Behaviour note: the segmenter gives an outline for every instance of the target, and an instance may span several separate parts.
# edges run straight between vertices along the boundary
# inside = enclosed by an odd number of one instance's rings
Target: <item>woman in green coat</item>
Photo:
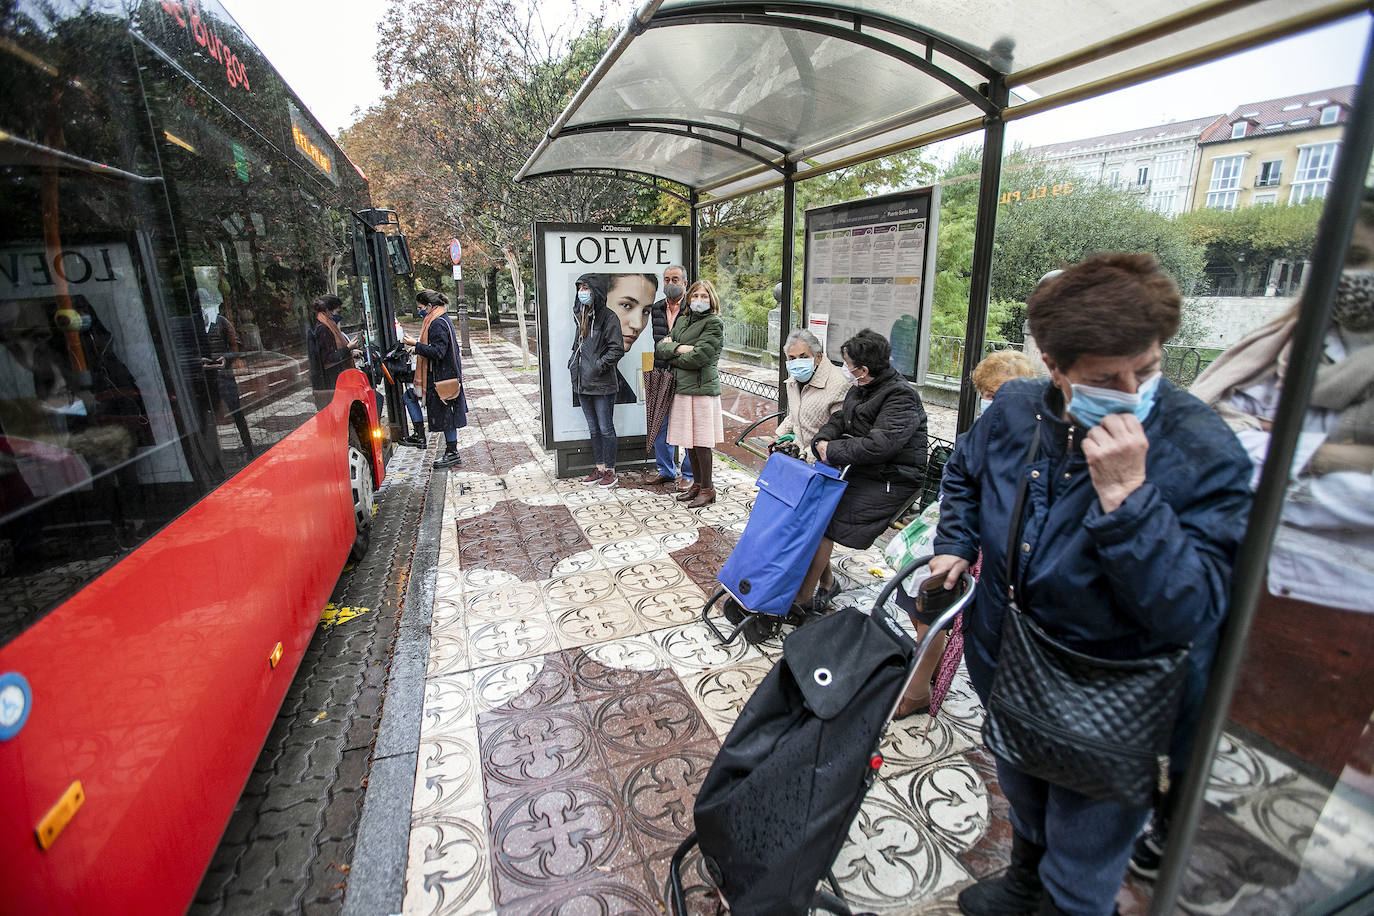
[[[689,508],[697,508],[713,503],[716,495],[712,483],[712,449],[724,439],[718,367],[724,328],[718,296],[709,281],[699,280],[687,292],[688,311],[674,323],[670,334],[656,344],[656,356],[668,363],[674,374],[675,392],[668,423],[668,443],[686,448],[694,478],[692,486],[678,495],[677,500],[688,502]]]

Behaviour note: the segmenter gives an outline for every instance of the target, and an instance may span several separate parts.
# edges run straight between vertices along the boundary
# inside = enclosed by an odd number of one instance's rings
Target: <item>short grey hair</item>
[[[796,328],[790,332],[784,343],[784,351],[795,342],[801,342],[809,348],[813,355],[823,353],[821,342],[814,333],[805,328]]]
[[[680,264],[671,264],[664,268],[663,272],[665,275],[668,271],[676,269],[681,271],[685,279],[687,275],[687,270],[685,266]]]

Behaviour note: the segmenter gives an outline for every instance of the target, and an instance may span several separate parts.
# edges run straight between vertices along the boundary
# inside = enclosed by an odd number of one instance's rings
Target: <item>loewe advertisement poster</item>
[[[544,444],[547,449],[573,449],[589,447],[587,426],[580,403],[573,393],[568,365],[575,337],[574,303],[577,278],[585,274],[600,274],[610,310],[619,322],[625,353],[618,365],[619,389],[613,416],[624,464],[645,457],[642,440],[646,429],[643,376],[646,359],[651,360],[654,346],[650,313],[652,303],[661,297],[662,273],[668,266],[684,263],[689,234],[688,227],[549,223],[536,222],[533,231],[541,353],[540,372]]]

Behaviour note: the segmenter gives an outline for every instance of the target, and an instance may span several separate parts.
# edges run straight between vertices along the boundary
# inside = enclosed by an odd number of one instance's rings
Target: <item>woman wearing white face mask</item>
[[[1152,782],[1172,774],[1177,778],[1186,762],[1220,628],[1228,608],[1231,570],[1249,509],[1249,460],[1215,412],[1160,377],[1161,346],[1178,328],[1181,296],[1150,255],[1106,254],[1093,256],[1038,287],[1027,304],[1029,324],[1052,378],[1015,379],[1000,387],[990,409],[959,440],[944,470],[940,515],[931,570],[951,587],[981,549],[984,565],[972,608],[965,615],[965,658],[971,681],[987,713],[999,781],[1011,807],[1013,835],[1010,868],[959,893],[962,913],[1110,914],[1137,835],[1150,815],[1150,805],[1116,802],[1076,781],[1084,768],[1055,769],[1056,755],[1041,753],[1055,732],[1015,749],[997,739],[1019,668],[1001,664],[1030,624],[1074,652],[1114,661],[1175,656],[1185,646],[1181,702],[1153,696],[1122,714],[1134,722],[1154,718],[1167,737],[1167,756],[1142,755]],[[1101,686],[1093,686],[1074,709],[1095,709]],[[1036,707],[1024,715],[1050,721],[1062,710]]]
[[[687,502],[689,508],[699,508],[716,501],[712,478],[713,447],[724,439],[718,363],[723,341],[723,326],[717,294],[709,281],[699,280],[687,292],[688,312],[676,320],[669,335],[655,344],[656,357],[667,361],[674,374],[675,391],[669,422],[667,439],[669,444],[687,449],[694,480],[690,488],[676,495],[679,501]]]
[[[811,444],[817,430],[828,421],[833,413],[840,408],[852,383],[823,353],[820,341],[808,330],[799,328],[792,331],[785,342],[784,351],[789,378],[786,384],[788,409],[787,416],[778,424],[775,441],[769,450],[786,443],[788,435],[806,461],[814,461]]]

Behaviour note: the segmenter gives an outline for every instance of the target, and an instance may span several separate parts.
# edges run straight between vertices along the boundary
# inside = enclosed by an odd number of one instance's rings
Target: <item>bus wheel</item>
[[[350,425],[349,430],[348,465],[349,481],[355,525],[355,539],[350,552],[350,560],[357,562],[365,555],[369,547],[373,513],[373,477],[371,457],[363,448],[356,430]]]

